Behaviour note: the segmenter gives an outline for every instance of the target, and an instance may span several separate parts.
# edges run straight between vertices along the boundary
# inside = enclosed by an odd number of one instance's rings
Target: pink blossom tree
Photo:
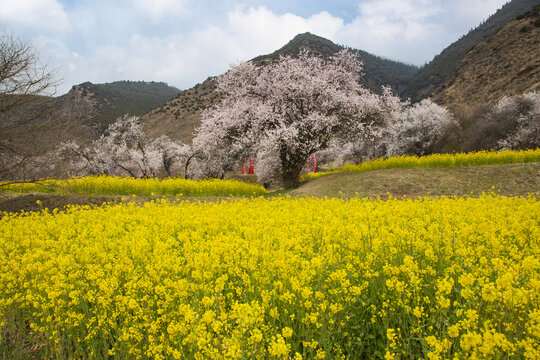
[[[216,106],[204,112],[201,126],[193,144],[207,153],[215,153],[225,167],[253,154],[275,157],[267,160],[257,159],[267,164],[275,164],[275,168],[265,170],[280,178],[286,189],[299,185],[300,174],[309,156],[328,147],[335,138],[360,139],[376,125],[384,120],[384,106],[386,98],[393,97],[388,91],[379,96],[361,86],[358,81],[362,70],[362,64],[352,52],[344,50],[329,59],[313,56],[304,50],[295,58],[286,56],[273,63],[263,66],[257,66],[250,61],[232,67],[230,71],[218,79],[218,89],[224,96],[223,100]]]

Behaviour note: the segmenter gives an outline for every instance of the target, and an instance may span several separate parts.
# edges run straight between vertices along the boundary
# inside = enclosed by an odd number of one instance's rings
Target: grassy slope
[[[274,191],[267,196],[278,196],[288,194],[293,196],[340,197],[376,197],[387,198],[389,193],[395,197],[417,197],[429,195],[478,195],[485,191],[490,191],[492,187],[503,195],[524,195],[531,193],[540,192],[540,162],[535,163],[448,168],[430,168],[378,170],[359,173],[338,173],[329,175],[310,181],[299,188],[291,191]],[[123,196],[103,195],[57,195],[33,193],[34,194],[0,194],[0,211],[16,212],[21,210],[28,211],[36,211],[46,207],[50,209],[64,207],[70,204],[92,204],[99,205],[105,202],[120,201]],[[181,200],[202,201],[218,201],[227,198],[221,197],[182,197]],[[148,201],[160,197],[138,196],[134,198],[128,197],[127,201]],[[43,202],[41,206],[36,203],[37,199]]]
[[[429,195],[477,195],[489,190],[493,187],[503,195],[525,195],[531,192],[540,192],[540,163],[535,163],[467,167],[445,168],[431,168],[379,170],[360,173],[336,173],[313,180],[288,194],[292,195],[324,197],[322,196],[337,197],[387,197],[387,192],[396,197],[402,196],[415,197]]]

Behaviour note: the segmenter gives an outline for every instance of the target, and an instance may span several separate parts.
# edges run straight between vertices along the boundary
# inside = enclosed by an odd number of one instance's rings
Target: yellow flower
[[[315,359],[319,359],[317,360],[323,359],[325,358],[325,354],[324,350],[320,349],[317,349],[317,350],[316,354]]]
[[[448,328],[448,334],[453,338],[455,338],[459,336],[459,324],[454,324]]]
[[[396,337],[396,333],[394,329],[390,328],[388,329],[387,330],[387,335],[388,341],[389,339],[392,343]]]
[[[278,357],[282,357],[286,356],[289,352],[289,349],[282,336],[278,335],[276,340],[272,342],[269,346],[268,350],[269,354]]]
[[[293,332],[293,330],[292,329],[288,327],[284,327],[282,330],[282,334],[284,338],[290,338],[292,336]]]

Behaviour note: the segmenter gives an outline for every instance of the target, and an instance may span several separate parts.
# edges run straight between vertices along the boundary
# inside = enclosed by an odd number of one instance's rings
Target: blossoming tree
[[[420,156],[433,153],[437,149],[445,135],[449,127],[458,125],[449,111],[428,99],[425,99],[420,102],[411,106],[408,104],[403,104],[401,113],[391,122],[386,130],[385,138],[387,155],[391,156],[400,155],[416,155]]]
[[[219,160],[226,166],[252,154],[264,154],[274,159],[256,159],[273,166],[264,170],[280,178],[287,189],[299,185],[300,174],[310,156],[316,152],[328,147],[332,140],[338,138],[360,138],[366,135],[374,125],[384,120],[385,104],[395,102],[396,98],[387,91],[380,95],[374,94],[359,84],[358,80],[362,70],[362,64],[354,53],[344,50],[329,59],[313,56],[304,50],[296,57],[283,56],[276,62],[260,67],[249,61],[235,66],[218,80],[218,89],[224,96],[223,100],[216,106],[204,112],[201,126],[194,141],[194,145]]]
[[[164,135],[154,139],[150,139],[145,136],[139,117],[124,115],[110,125],[105,133],[98,139],[92,142],[91,147],[83,147],[72,141],[62,144],[54,154],[61,166],[62,176],[80,176],[85,175],[125,173],[133,177],[156,177],[160,175],[171,177],[177,172],[173,169],[175,164],[183,164],[185,160],[190,154],[190,147],[178,141],[174,141]]]

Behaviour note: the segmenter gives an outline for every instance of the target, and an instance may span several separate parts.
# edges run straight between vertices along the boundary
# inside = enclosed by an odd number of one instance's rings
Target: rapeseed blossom
[[[266,198],[239,199],[213,203],[153,201],[144,204],[124,203],[99,207],[71,206],[64,212],[44,210],[36,213],[6,214],[0,221],[0,319],[3,333],[27,334],[47,358],[138,359],[287,359],[408,358],[449,359],[538,358],[540,338],[540,234],[538,194],[523,198],[486,195],[476,198],[449,197],[379,201],[364,199]]]
[[[103,176],[88,176],[88,177],[60,180],[53,179],[43,180],[33,183],[17,183],[1,186],[0,191],[5,192],[28,192],[67,193],[122,195],[136,195],[159,196],[163,195],[180,197],[185,196],[254,196],[263,195],[267,193],[262,185],[246,183],[241,181],[212,179],[195,181],[181,178],[170,178],[164,179]]]
[[[333,173],[340,172],[363,172],[367,171],[400,168],[443,168],[463,166],[476,166],[536,162],[540,161],[540,148],[535,149],[517,150],[488,151],[484,150],[476,152],[447,154],[433,154],[422,156],[416,156],[404,155],[385,158],[379,158],[358,164],[346,164],[338,168],[326,172],[310,173],[303,176],[304,180],[316,178]]]

